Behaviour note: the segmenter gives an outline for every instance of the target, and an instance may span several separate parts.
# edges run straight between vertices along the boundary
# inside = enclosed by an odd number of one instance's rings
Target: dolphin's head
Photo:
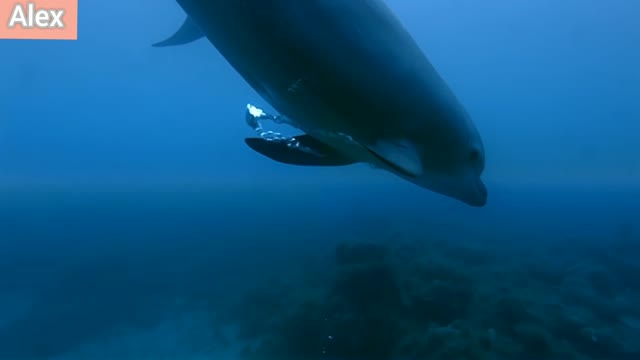
[[[485,158],[484,145],[478,132],[465,110],[459,104],[454,111],[449,111],[445,121],[440,121],[437,126],[416,131],[413,140],[423,169],[412,181],[421,186],[464,202],[472,206],[481,207],[487,203],[488,192],[481,178],[485,167]]]
[[[479,134],[465,110],[456,103],[455,106],[443,107],[436,112],[415,112],[411,114],[410,127],[402,129],[403,135],[384,141],[379,141],[370,148],[371,152],[386,165],[388,170],[422,187],[458,200],[472,206],[481,207],[486,204],[488,192],[481,178],[485,165],[484,147]]]
[[[424,171],[416,177],[410,180],[418,185],[431,190],[459,200],[472,206],[481,207],[485,205],[487,201],[488,193],[485,185],[481,178],[484,167],[484,152],[481,145],[469,145],[457,150],[455,156],[447,156],[447,163],[434,166],[431,160],[432,156],[430,153],[423,153],[422,162]]]

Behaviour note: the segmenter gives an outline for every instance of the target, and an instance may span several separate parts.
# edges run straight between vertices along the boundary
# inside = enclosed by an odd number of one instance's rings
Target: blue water
[[[242,119],[246,102],[267,106],[204,40],[177,49],[154,49],[148,45],[173,32],[184,16],[174,1],[82,3],[78,42],[0,41],[2,76],[0,84],[0,359],[376,359],[640,359],[640,222],[640,106],[640,31],[636,25],[640,5],[630,1],[503,1],[388,1],[470,112],[486,144],[488,201],[485,208],[472,208],[365,166],[319,169],[291,167],[271,162],[248,149],[241,139],[253,135]]]

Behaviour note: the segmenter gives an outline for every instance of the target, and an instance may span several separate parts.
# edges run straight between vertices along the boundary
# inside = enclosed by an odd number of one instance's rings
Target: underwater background
[[[246,103],[269,108],[206,40],[175,48],[159,49],[149,46],[175,31],[185,15],[174,1],[80,2],[78,41],[0,41],[0,264],[0,360],[9,359],[319,359],[640,359],[640,26],[640,2],[625,0],[593,0],[387,1],[473,117],[485,144],[488,203],[485,208],[473,208],[364,165],[335,168],[309,168],[280,165],[251,151],[242,140],[253,135],[243,118]]]

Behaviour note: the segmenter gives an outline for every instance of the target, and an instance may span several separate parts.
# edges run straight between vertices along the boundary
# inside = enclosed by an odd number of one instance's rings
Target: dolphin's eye
[[[482,155],[478,149],[473,149],[470,154],[469,156],[469,160],[472,165],[473,166],[479,171],[481,172],[484,168],[484,160],[482,157]]]
[[[480,154],[478,150],[477,149],[473,149],[470,154],[469,160],[473,163],[475,163],[479,160]]]

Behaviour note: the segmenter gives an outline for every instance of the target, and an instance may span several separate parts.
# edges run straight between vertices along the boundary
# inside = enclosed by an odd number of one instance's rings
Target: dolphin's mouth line
[[[410,173],[397,165],[389,161],[367,147],[365,147],[370,154],[371,154],[377,159],[389,167],[403,176],[404,176],[410,179],[418,179],[415,175]]]

